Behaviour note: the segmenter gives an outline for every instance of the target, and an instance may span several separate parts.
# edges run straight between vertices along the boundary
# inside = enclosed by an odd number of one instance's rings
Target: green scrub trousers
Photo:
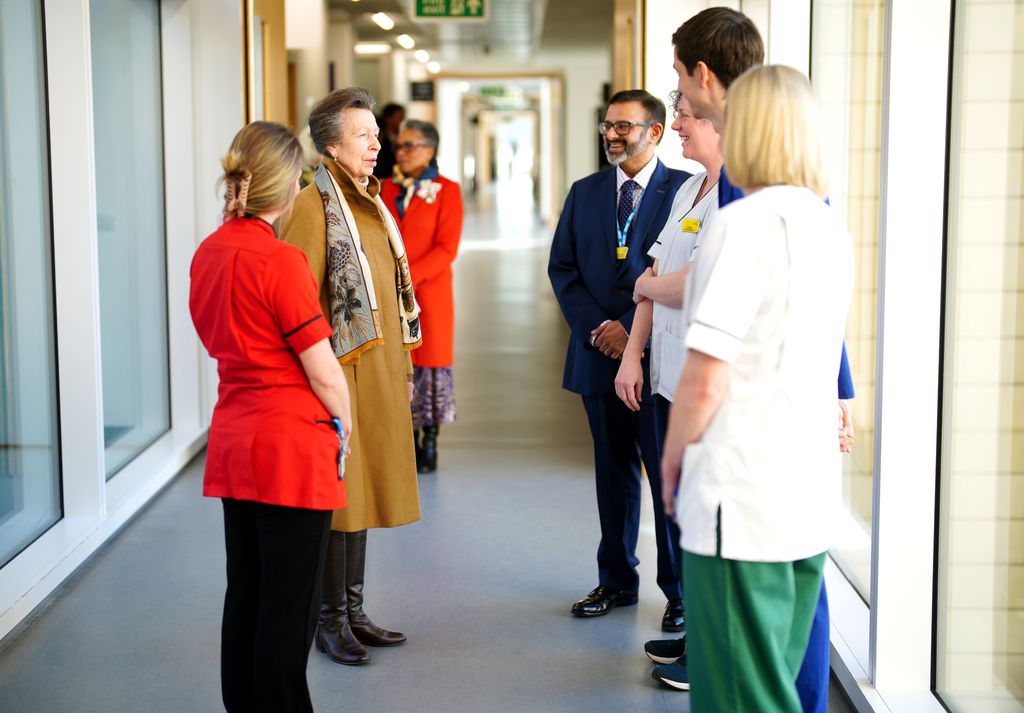
[[[687,585],[688,639],[687,662],[691,686],[691,712],[696,713],[802,713],[795,682],[803,660],[822,583],[825,553],[794,562],[771,563],[730,560],[684,552],[684,568]]]

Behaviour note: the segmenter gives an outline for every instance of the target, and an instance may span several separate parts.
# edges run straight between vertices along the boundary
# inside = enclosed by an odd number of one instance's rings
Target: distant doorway
[[[438,157],[441,173],[459,181],[466,192],[481,201],[481,206],[516,205],[519,212],[539,218],[545,224],[551,225],[557,217],[558,192],[564,170],[562,130],[562,78],[558,75],[517,76],[512,75],[443,76],[438,82],[438,127],[443,138]]]

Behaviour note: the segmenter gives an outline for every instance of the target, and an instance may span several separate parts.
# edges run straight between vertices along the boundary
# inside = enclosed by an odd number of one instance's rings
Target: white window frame
[[[943,248],[945,239],[948,87],[948,70],[950,46],[951,0],[891,0],[886,4],[883,95],[880,220],[873,511],[870,606],[864,603],[833,564],[827,573],[832,619],[832,667],[857,711],[944,711],[932,689],[937,466],[943,267]]]
[[[188,272],[195,246],[220,223],[221,203],[214,186],[220,171],[218,160],[243,122],[242,72],[193,72],[194,67],[241,67],[242,33],[224,33],[223,27],[241,26],[241,4],[234,0],[164,0],[160,3],[166,224],[166,249],[171,428],[109,480],[105,478],[99,309],[99,284],[89,0],[46,0],[44,8],[50,154],[54,157],[50,191],[55,198],[52,223],[62,463],[63,518],[0,570],[0,640],[16,628],[84,562],[150,500],[203,448],[216,389],[216,371],[196,337],[188,310]]]

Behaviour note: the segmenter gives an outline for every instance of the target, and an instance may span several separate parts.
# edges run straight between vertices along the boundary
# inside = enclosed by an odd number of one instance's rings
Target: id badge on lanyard
[[[620,261],[627,258],[629,249],[626,242],[631,225],[637,214],[639,207],[639,202],[627,218],[624,225],[620,228],[616,226],[617,234],[616,258]]]
[[[339,418],[335,417],[328,421],[318,420],[317,423],[322,423],[328,425],[336,433],[339,443],[339,451],[336,460],[338,472],[338,481],[344,480],[346,461],[348,450],[344,430],[341,422]]]

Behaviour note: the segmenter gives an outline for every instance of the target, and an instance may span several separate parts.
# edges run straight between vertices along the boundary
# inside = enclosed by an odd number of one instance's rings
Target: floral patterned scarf
[[[327,262],[327,289],[333,333],[331,341],[336,357],[343,363],[357,363],[359,354],[385,341],[370,268],[363,250],[354,216],[337,183],[323,163],[315,174],[315,181],[324,205],[326,224]],[[384,222],[396,268],[394,274],[398,296],[398,308],[403,336],[403,346],[410,351],[421,344],[419,308],[415,300],[404,245],[396,223],[380,198],[374,198]]]
[[[406,177],[392,179],[400,188],[396,201],[396,206],[400,220],[405,214],[414,195],[420,197],[427,203],[433,203],[441,187],[441,183],[435,183],[433,179],[439,178],[439,172],[436,165],[429,165],[418,178]]]

